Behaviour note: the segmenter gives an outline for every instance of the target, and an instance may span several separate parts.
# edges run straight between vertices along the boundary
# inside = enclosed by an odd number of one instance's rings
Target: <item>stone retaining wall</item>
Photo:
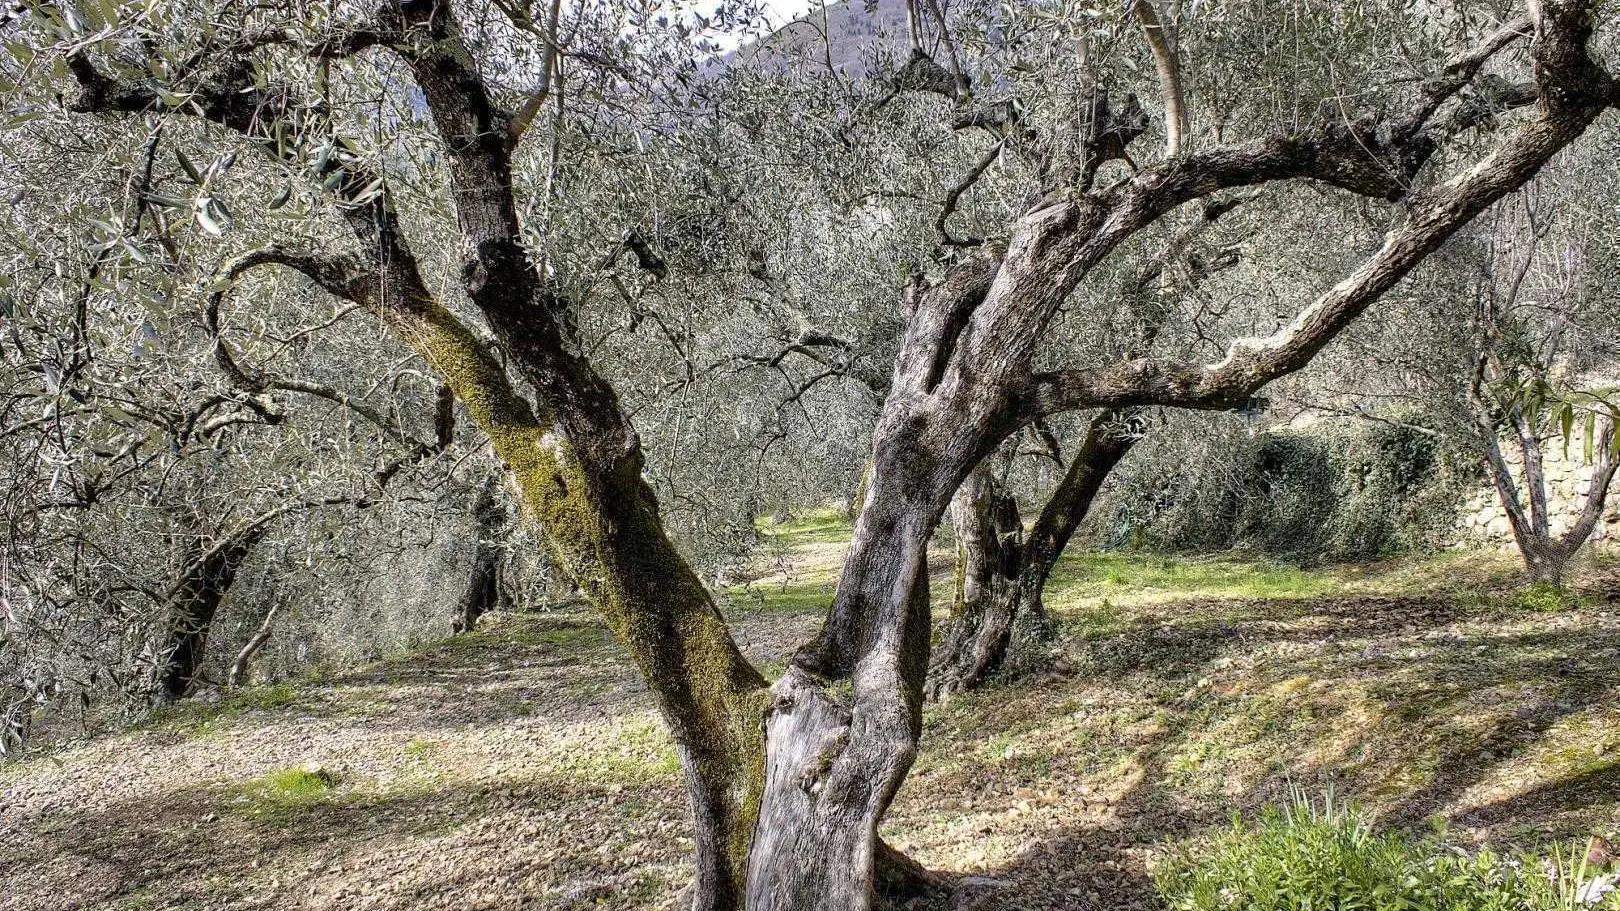
[[[1578,429],[1566,452],[1562,438],[1555,438],[1544,445],[1542,454],[1552,532],[1560,535],[1576,518],[1584,506],[1592,482],[1593,466],[1584,461],[1584,431]],[[1509,520],[1493,485],[1486,484],[1465,499],[1459,520],[1459,532],[1465,540],[1495,544],[1511,544],[1513,540]],[[1620,540],[1620,482],[1619,478],[1611,484],[1605,508],[1590,540]],[[1520,480],[1521,502],[1528,503],[1522,476],[1522,457],[1516,444],[1504,439],[1502,443],[1503,455]]]

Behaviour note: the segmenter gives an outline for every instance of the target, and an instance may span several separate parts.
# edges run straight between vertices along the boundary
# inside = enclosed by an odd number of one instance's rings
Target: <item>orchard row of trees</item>
[[[598,611],[647,680],[681,753],[696,831],[695,907],[848,911],[931,892],[939,882],[876,834],[918,748],[922,703],[1037,659],[1051,628],[1041,589],[1117,465],[1188,412],[1275,415],[1289,407],[1400,423],[1473,450],[1496,480],[1533,575],[1554,582],[1597,523],[1615,466],[1612,397],[1582,387],[1616,361],[1613,82],[1607,11],[1581,0],[1454,4],[1211,2],[878,3],[820,8],[776,34],[753,0],[686,6],[646,1],[25,2],[0,13],[3,169],[12,193],[3,250],[5,522],[1,664],[15,734],[34,705],[184,698],[211,662],[239,682],[267,641],[327,654],[475,624],[480,612],[557,587]],[[850,496],[854,539],[821,631],[773,682],[736,647],[714,593],[751,544],[757,515]],[[1580,426],[1591,443],[1592,490],[1578,519],[1555,536],[1535,454]],[[948,629],[935,643],[926,546],[948,517],[959,540],[960,578]]]

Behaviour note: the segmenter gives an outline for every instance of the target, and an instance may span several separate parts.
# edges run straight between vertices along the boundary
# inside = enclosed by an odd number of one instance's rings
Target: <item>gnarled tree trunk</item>
[[[1043,591],[1051,573],[1110,472],[1141,437],[1130,425],[1135,409],[1124,411],[1107,410],[1094,417],[1078,450],[1025,539],[1017,504],[984,464],[963,485],[952,505],[959,541],[958,591],[950,627],[935,653],[926,688],[931,699],[974,688],[996,673],[1021,673],[1040,665],[1043,645],[1051,640],[1056,628],[1043,603]]]
[[[738,650],[711,598],[662,528],[637,437],[611,386],[593,369],[552,283],[531,264],[514,194],[513,155],[522,121],[500,107],[462,34],[459,9],[444,0],[381,4],[365,27],[318,46],[335,57],[381,46],[410,68],[440,138],[458,221],[461,289],[486,319],[505,362],[430,289],[406,243],[384,182],[358,157],[322,155],[321,185],[335,195],[364,255],[297,255],[273,246],[243,255],[228,269],[228,279],[265,263],[286,265],[379,316],[443,376],[516,476],[556,559],[590,598],[645,675],[681,752],[697,835],[695,909],[716,911],[868,911],[887,856],[876,829],[915,756],[929,646],[926,545],[953,495],[975,466],[1024,423],[1070,409],[1158,404],[1198,408],[1235,408],[1269,381],[1304,367],[1333,337],[1475,215],[1521,185],[1613,102],[1614,84],[1588,54],[1593,4],[1579,0],[1531,2],[1538,107],[1488,159],[1414,195],[1418,172],[1451,135],[1479,121],[1444,108],[1524,26],[1501,29],[1419,87],[1409,108],[1330,117],[1248,143],[1183,154],[1100,187],[1096,175],[1146,124],[1137,116],[1109,119],[1099,103],[1076,149],[1034,149],[1041,192],[999,241],[948,270],[937,288],[917,285],[891,388],[874,434],[871,483],[826,626],[771,690]],[[1240,340],[1214,364],[1146,358],[1036,373],[1035,354],[1057,311],[1099,262],[1173,209],[1231,188],[1290,179],[1314,180],[1368,197],[1408,202],[1378,251],[1271,337]],[[204,116],[254,141],[270,155],[289,154],[265,129],[267,121],[302,116],[285,93],[261,90],[239,44],[176,111],[145,84],[119,82],[76,51],[66,62],[84,91],[75,109]],[[958,123],[998,127],[1006,142],[1028,147],[1028,127],[968,109]]]
[[[929,608],[925,547],[948,499],[973,461],[953,440],[941,423],[903,405],[888,410],[876,436],[871,486],[858,522],[832,612],[819,640],[805,649],[774,687],[766,729],[765,787],[749,863],[747,907],[750,911],[841,911],[872,908],[877,902],[878,862],[885,852],[875,831],[915,756],[929,643]],[[837,679],[851,680],[847,696],[834,685]]]
[[[978,465],[951,502],[950,514],[957,538],[956,588],[949,627],[935,651],[925,690],[930,699],[976,685],[1006,663],[1015,625],[1020,619],[1019,581],[1024,567],[1024,527],[1016,500],[997,475],[992,459]],[[1024,616],[1026,631],[1044,640],[1047,624],[1043,616]]]

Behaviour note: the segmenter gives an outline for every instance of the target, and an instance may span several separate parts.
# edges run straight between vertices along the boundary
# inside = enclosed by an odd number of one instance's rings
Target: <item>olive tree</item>
[[[371,6],[220,9],[198,18],[39,13],[30,34],[77,84],[71,108],[84,114],[206,126],[214,140],[281,164],[301,199],[347,231],[314,248],[275,243],[237,252],[221,271],[222,287],[283,268],[366,310],[438,372],[511,470],[554,558],[601,614],[649,682],[682,756],[697,836],[696,908],[870,908],[881,894],[930,887],[932,878],[883,845],[876,830],[916,754],[930,642],[926,544],[958,489],[980,462],[1026,425],[1074,410],[1150,406],[1223,409],[1239,406],[1270,381],[1294,371],[1479,213],[1527,180],[1614,103],[1613,81],[1592,57],[1593,4],[1540,0],[1506,22],[1450,10],[1455,33],[1396,44],[1421,59],[1389,58],[1401,77],[1312,112],[1249,117],[1240,126],[1190,105],[1175,81],[1203,60],[1166,57],[1195,28],[1231,29],[1239,4],[1176,23],[1150,25],[1171,139],[1160,154],[1127,151],[1148,125],[1141,102],[1110,100],[1089,43],[1059,29],[1063,60],[1081,59],[1075,94],[996,99],[970,55],[994,67],[994,40],[1009,24],[966,16],[937,63],[919,39],[949,33],[934,3],[915,9],[917,48],[889,84],[900,103],[928,106],[975,143],[987,133],[1021,158],[1026,194],[998,225],[932,269],[913,272],[901,292],[907,316],[870,446],[870,476],[849,556],[822,631],[772,684],[741,655],[709,593],[664,528],[641,441],[614,388],[578,338],[568,270],[583,254],[549,245],[546,183],[517,179],[540,111],[573,111],[557,90],[612,100],[640,89],[680,94],[672,71],[693,79],[689,40],[690,20],[665,25],[637,3],[542,9],[415,0]],[[1391,206],[1383,245],[1269,335],[1235,339],[1213,363],[1147,355],[1066,364],[1042,362],[1043,342],[1060,308],[1116,250],[1188,205],[1274,181],[1308,181]],[[419,237],[411,206],[451,209],[455,229]],[[1510,118],[1488,151],[1472,154],[1470,130],[1494,115]],[[1379,21],[1415,33],[1439,11],[1402,8]],[[1531,79],[1497,86],[1479,78],[1488,64]],[[1312,28],[1346,25],[1328,16]]]

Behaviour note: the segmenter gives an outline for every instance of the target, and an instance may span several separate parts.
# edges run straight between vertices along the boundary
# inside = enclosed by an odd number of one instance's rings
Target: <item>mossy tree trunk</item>
[[[375,26],[330,51],[351,55],[381,45],[397,53],[415,76],[446,150],[459,230],[447,245],[462,252],[461,286],[493,331],[505,360],[432,292],[404,238],[391,197],[367,162],[340,153],[325,157],[320,180],[358,241],[353,252],[304,253],[273,246],[247,252],[227,264],[224,276],[234,280],[257,268],[279,265],[299,271],[331,294],[367,308],[436,370],[512,472],[525,504],[543,530],[550,556],[599,611],[650,684],[681,754],[696,830],[695,907],[701,911],[739,908],[762,777],[766,681],[741,655],[708,592],[663,530],[652,490],[643,479],[641,444],[611,389],[581,353],[566,316],[567,305],[531,264],[523,245],[510,167],[516,140],[508,114],[493,101],[462,37],[458,15],[447,3],[427,0],[377,8]],[[299,115],[301,100],[256,87],[247,47],[215,57],[196,112],[242,136],[270,156],[295,155],[265,124]],[[69,64],[82,89],[77,109],[131,113],[163,108],[160,99],[144,86],[119,82],[79,55]],[[227,290],[220,289],[208,306],[215,312]],[[521,393],[513,374],[535,395]]]

